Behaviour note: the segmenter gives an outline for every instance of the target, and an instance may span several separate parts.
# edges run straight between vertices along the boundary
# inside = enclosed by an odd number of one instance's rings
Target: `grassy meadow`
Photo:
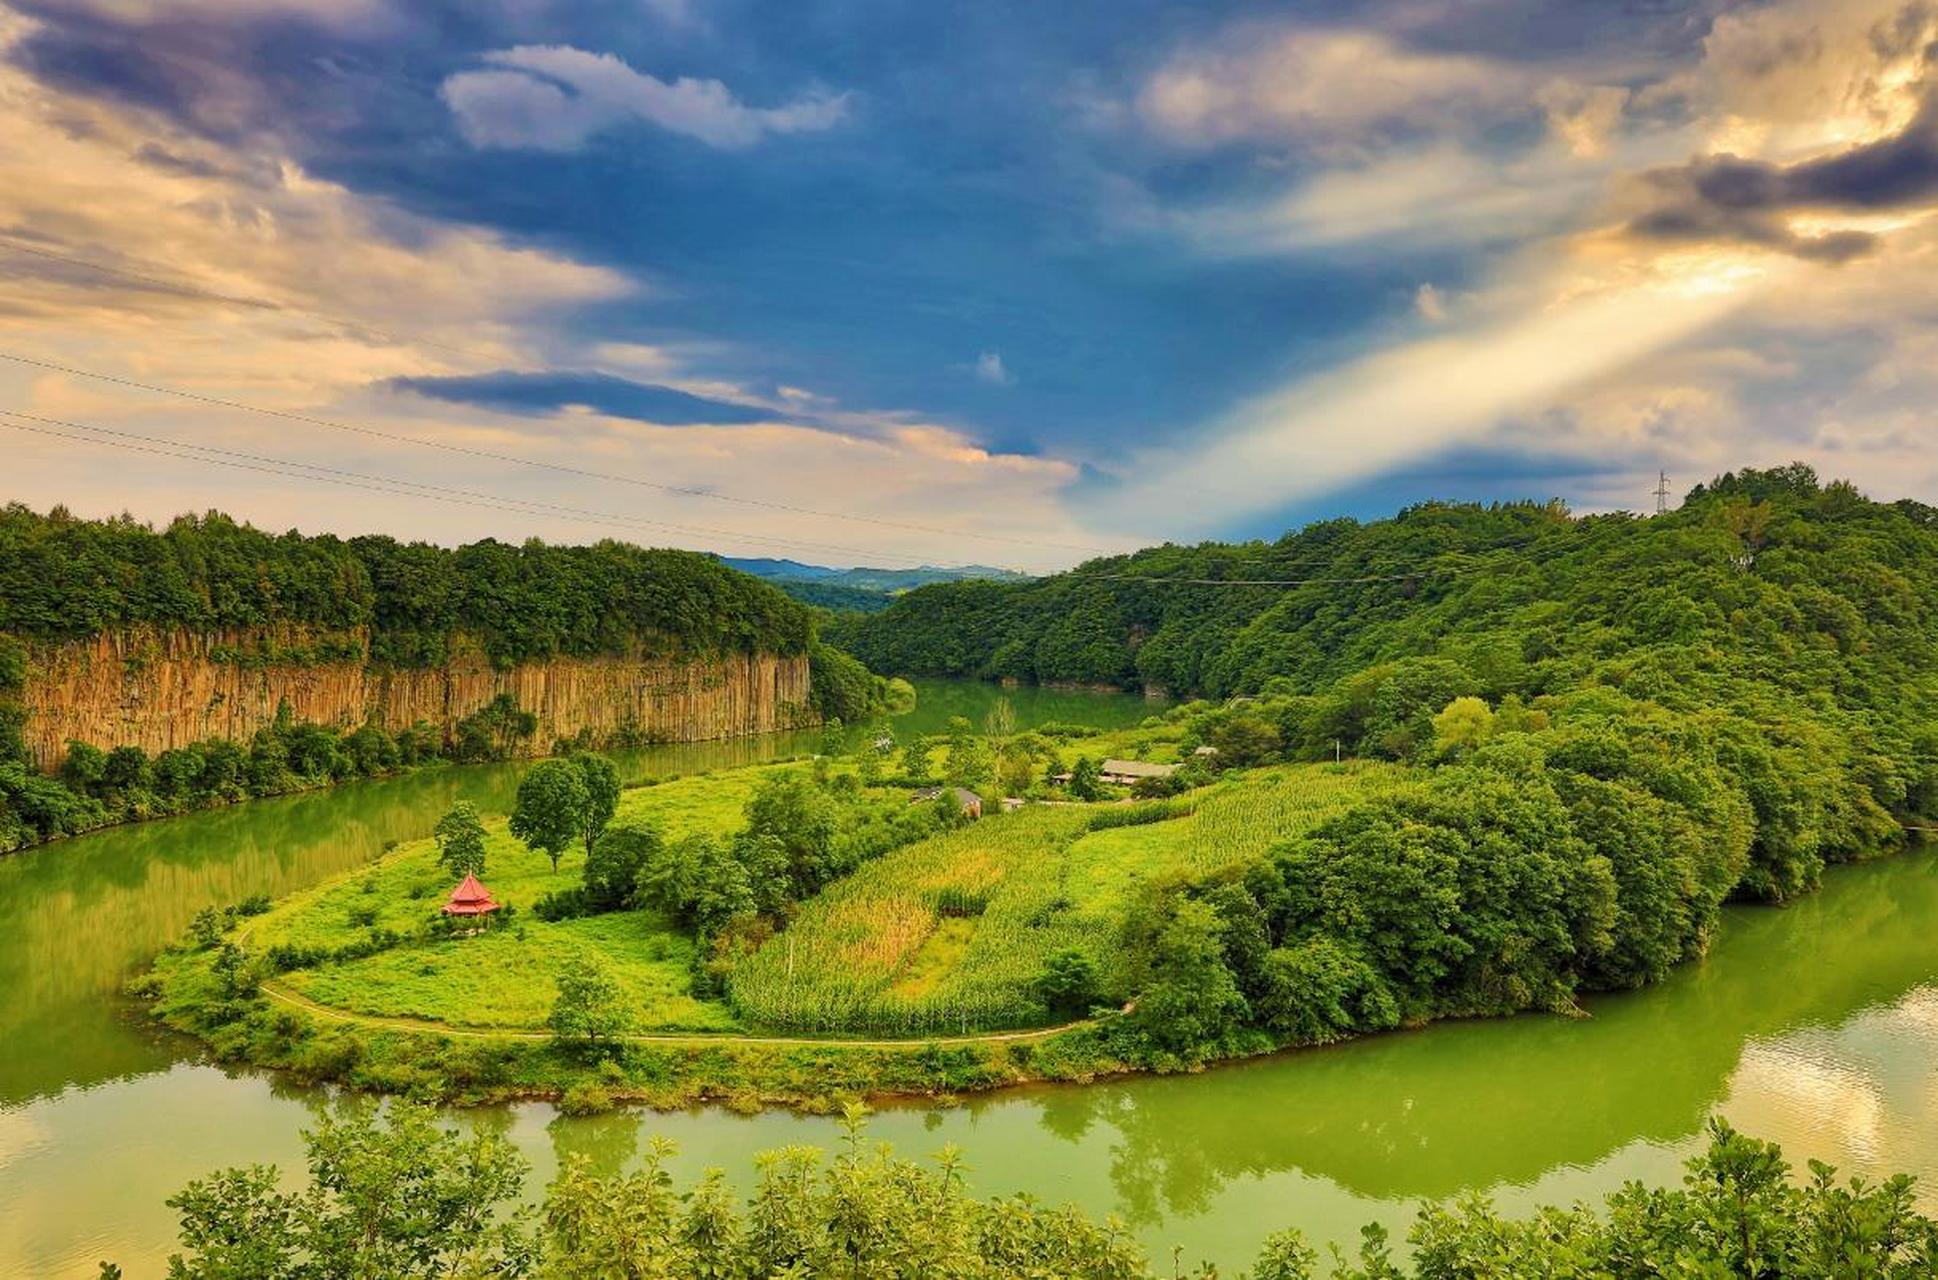
[[[488,822],[486,883],[495,898],[518,911],[511,925],[474,936],[406,942],[365,956],[296,967],[275,980],[310,1000],[360,1014],[420,1018],[463,1028],[542,1029],[555,996],[553,976],[573,956],[591,958],[615,980],[625,998],[630,1024],[638,1031],[735,1031],[741,1027],[725,1004],[692,997],[693,939],[653,911],[631,911],[553,922],[539,920],[529,910],[542,896],[579,885],[584,855],[570,851],[555,872],[545,855],[528,849],[497,821]],[[412,939],[439,911],[455,880],[438,862],[435,843],[428,839],[400,845],[369,866],[294,895],[242,926],[235,941],[252,952],[270,956],[278,946],[329,951],[389,934]],[[726,837],[739,825],[746,803],[764,778],[808,768],[806,764],[752,766],[677,779],[623,792],[616,822],[657,822],[670,839],[697,832]],[[901,794],[885,789],[870,799],[879,808],[900,804]]]

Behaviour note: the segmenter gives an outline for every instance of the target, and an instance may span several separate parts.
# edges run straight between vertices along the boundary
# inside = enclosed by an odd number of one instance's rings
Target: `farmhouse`
[[[1131,785],[1142,779],[1168,777],[1177,771],[1178,766],[1174,764],[1160,764],[1142,761],[1106,759],[1101,766],[1100,775],[1104,782],[1121,785]]]
[[[971,818],[978,818],[982,816],[983,802],[981,797],[975,792],[959,787],[948,788],[952,791],[959,807]],[[911,803],[932,802],[945,791],[943,787],[926,787],[915,792]]]

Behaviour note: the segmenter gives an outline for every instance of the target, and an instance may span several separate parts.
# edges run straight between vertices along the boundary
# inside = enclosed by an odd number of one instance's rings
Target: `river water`
[[[1938,1208],[1938,858],[1917,852],[1829,874],[1823,892],[1785,909],[1729,908],[1712,955],[1648,992],[1595,999],[1584,1020],[1544,1016],[1451,1024],[1176,1077],[1014,1091],[943,1109],[894,1106],[875,1118],[871,1131],[910,1156],[961,1146],[980,1192],[1026,1192],[1124,1218],[1156,1254],[1240,1266],[1270,1229],[1297,1224],[1316,1240],[1351,1244],[1365,1220],[1402,1230],[1420,1202],[1478,1190],[1511,1207],[1595,1197],[1631,1178],[1670,1182],[1711,1114],[1853,1173],[1919,1173],[1927,1209]],[[173,1216],[162,1202],[188,1179],[229,1163],[300,1168],[301,1136],[320,1097],[256,1072],[231,1073],[201,1062],[193,1044],[154,1030],[117,993],[121,983],[202,906],[288,891],[370,858],[389,841],[422,836],[455,797],[504,812],[522,765],[450,768],[101,833],[0,861],[0,1278],[94,1276],[98,1259],[118,1260],[132,1279],[160,1273],[173,1240]],[[660,1134],[677,1142],[682,1173],[719,1165],[744,1182],[756,1152],[791,1143],[833,1145],[835,1122],[777,1113],[744,1118],[715,1109],[566,1119],[541,1103],[464,1112],[456,1121],[505,1131],[533,1163],[535,1188],[572,1152],[616,1171]],[[625,758],[631,776],[719,767],[804,750],[811,735],[651,749]],[[1010,693],[1023,726],[1054,719],[1119,726],[1149,713],[1140,698],[1021,689]],[[999,692],[984,685],[930,682],[900,732],[937,729],[949,714],[980,715]]]

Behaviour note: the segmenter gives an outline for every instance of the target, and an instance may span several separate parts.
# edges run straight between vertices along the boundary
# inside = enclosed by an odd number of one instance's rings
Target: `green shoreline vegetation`
[[[503,1136],[487,1132],[466,1140],[417,1107],[327,1110],[306,1138],[308,1179],[288,1190],[273,1167],[232,1168],[192,1182],[168,1202],[178,1213],[180,1251],[169,1259],[171,1280],[291,1280],[311,1276],[532,1276],[560,1280],[606,1277],[1066,1277],[1096,1280],[1215,1279],[1210,1264],[1154,1269],[1121,1225],[1021,1196],[981,1200],[964,1189],[964,1153],[945,1149],[934,1166],[909,1161],[868,1140],[862,1114],[852,1110],[842,1144],[831,1158],[812,1148],[792,1147],[760,1156],[754,1190],[742,1201],[718,1169],[683,1187],[666,1167],[671,1148],[656,1144],[633,1173],[598,1176],[582,1155],[566,1162],[537,1207],[518,1207],[526,1167]],[[1831,1168],[1813,1161],[1807,1178],[1797,1179],[1779,1149],[1714,1121],[1706,1150],[1689,1160],[1681,1188],[1625,1187],[1598,1206],[1544,1207],[1525,1219],[1507,1218],[1479,1198],[1421,1209],[1400,1250],[1379,1225],[1366,1226],[1355,1254],[1323,1260],[1294,1227],[1267,1236],[1248,1280],[1471,1280],[1476,1277],[1785,1276],[1800,1280],[1928,1278],[1938,1266],[1938,1223],[1916,1210],[1910,1178],[1839,1182]],[[104,1262],[104,1280],[121,1274]]]
[[[379,537],[271,535],[217,513],[180,517],[159,531],[128,518],[89,522],[57,508],[42,516],[17,503],[0,507],[0,854],[106,826],[320,788],[351,779],[387,776],[444,760],[480,762],[575,749],[643,747],[646,738],[623,730],[605,742],[536,743],[537,717],[506,694],[452,726],[364,724],[352,727],[298,722],[284,709],[246,743],[215,739],[149,755],[138,747],[72,743],[57,773],[44,777],[26,757],[21,700],[36,645],[137,628],[254,637],[212,647],[211,660],[242,666],[359,663],[394,669],[436,666],[473,647],[499,669],[560,656],[694,656],[759,652],[810,657],[812,718],[859,719],[903,692],[817,639],[812,610],[708,555],[604,542],[584,548],[482,541],[455,550]]]

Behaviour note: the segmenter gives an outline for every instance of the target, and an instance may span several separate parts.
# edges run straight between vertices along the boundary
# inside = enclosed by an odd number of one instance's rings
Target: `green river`
[[[1478,1190],[1510,1207],[1594,1197],[1630,1178],[1672,1181],[1710,1114],[1852,1173],[1918,1173],[1926,1209],[1938,1208],[1938,861],[1919,852],[1830,874],[1822,892],[1786,909],[1731,908],[1711,957],[1651,991],[1595,1000],[1585,1020],[1543,1016],[1445,1025],[1183,1076],[1028,1090],[971,1100],[956,1109],[888,1108],[871,1130],[909,1155],[963,1147],[979,1191],[1023,1191],[1125,1219],[1157,1254],[1241,1265],[1268,1231],[1293,1223],[1319,1241],[1351,1242],[1368,1219],[1402,1230],[1419,1202]],[[194,1045],[156,1031],[117,994],[121,983],[203,906],[291,890],[372,857],[389,841],[422,836],[456,796],[503,813],[522,765],[451,768],[105,832],[0,861],[0,1278],[94,1276],[98,1259],[118,1260],[131,1278],[159,1274],[172,1244],[173,1218],[163,1201],[188,1179],[223,1165],[264,1162],[300,1168],[300,1135],[321,1098],[259,1073],[232,1074],[199,1060]],[[719,1110],[566,1119],[539,1103],[461,1113],[458,1123],[500,1128],[528,1155],[538,1188],[563,1156],[583,1152],[608,1171],[626,1166],[656,1133],[676,1141],[682,1173],[719,1165],[744,1180],[755,1152],[791,1143],[832,1144],[834,1122],[779,1113],[745,1118]],[[813,736],[657,748],[625,758],[632,776],[720,767],[803,750]],[[1054,719],[1114,725],[1140,720],[1150,708],[1132,697],[1021,689],[1010,693],[1023,726]],[[949,714],[979,715],[1000,692],[988,686],[929,682],[901,731],[936,729]]]

